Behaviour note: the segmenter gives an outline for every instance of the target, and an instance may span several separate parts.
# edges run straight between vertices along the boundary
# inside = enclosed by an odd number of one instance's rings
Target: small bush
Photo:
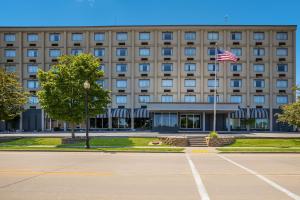
[[[217,132],[215,131],[211,131],[209,135],[210,138],[218,138],[219,136]]]

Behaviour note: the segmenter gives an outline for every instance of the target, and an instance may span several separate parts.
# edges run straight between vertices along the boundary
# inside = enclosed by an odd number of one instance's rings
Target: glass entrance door
[[[200,119],[200,115],[196,114],[183,114],[181,115],[180,116],[180,128],[183,129],[199,129],[201,128],[200,124],[201,126]]]

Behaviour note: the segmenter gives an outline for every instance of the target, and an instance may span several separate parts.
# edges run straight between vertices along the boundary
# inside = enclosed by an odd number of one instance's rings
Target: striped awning
[[[105,112],[101,114],[96,115],[96,118],[108,118],[108,112],[106,109]]]
[[[240,108],[234,112],[230,113],[230,118],[235,119],[246,119],[247,117],[247,110],[244,108]]]
[[[119,118],[130,118],[130,110],[126,109],[122,109],[116,108],[118,109],[112,109],[111,114],[112,117]]]
[[[138,109],[134,109],[134,118],[150,118],[150,114],[148,110],[144,108],[136,108]]]
[[[261,108],[251,108],[250,111],[250,118],[255,119],[264,119],[269,118],[268,110]]]

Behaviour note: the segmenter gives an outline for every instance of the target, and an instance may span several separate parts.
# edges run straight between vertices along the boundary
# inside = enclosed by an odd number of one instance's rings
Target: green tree
[[[28,93],[24,91],[21,85],[18,81],[18,77],[13,73],[7,73],[2,69],[0,67],[0,120],[9,120],[14,118],[19,115],[24,109],[24,103],[25,105],[28,99]]]
[[[97,58],[89,54],[81,54],[76,56],[72,55],[64,55],[59,58],[58,64],[54,65],[50,70],[46,72],[39,70],[38,75],[41,87],[41,89],[38,93],[39,101],[41,106],[50,117],[54,119],[69,122],[72,128],[72,137],[75,138],[74,130],[75,124],[82,123],[85,118],[85,90],[83,85],[86,80],[90,83],[90,88],[88,91],[88,99],[89,117],[94,116],[98,114],[103,113],[107,105],[110,101],[109,95],[109,91],[102,88],[97,82],[104,74],[103,70],[99,70],[100,63]]]

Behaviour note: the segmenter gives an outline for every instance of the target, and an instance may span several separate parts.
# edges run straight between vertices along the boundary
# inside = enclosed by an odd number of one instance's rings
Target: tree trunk
[[[71,123],[71,133],[73,140],[75,137],[75,130],[74,132],[75,124],[73,123]]]

